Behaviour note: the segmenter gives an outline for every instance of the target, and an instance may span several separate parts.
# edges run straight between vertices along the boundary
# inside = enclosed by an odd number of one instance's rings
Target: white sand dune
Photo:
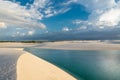
[[[23,43],[11,42],[3,42],[5,43],[0,43],[0,48],[19,48],[32,47],[36,45],[36,43]]]
[[[42,44],[38,44],[40,45],[35,46],[36,48],[49,49],[55,49],[70,50],[120,50],[120,44],[116,44],[104,42],[96,41],[61,41],[59,42],[54,42],[44,43],[44,45]]]
[[[114,44],[109,41],[104,41],[102,42],[98,40],[99,41],[65,41],[53,42],[39,43],[9,43],[11,42],[7,43],[0,43],[0,48],[19,48],[32,47],[36,48],[49,49],[57,49],[72,50],[120,50],[120,44]]]
[[[22,55],[21,55],[17,63],[17,80],[76,80],[76,79],[67,73],[55,66],[35,56],[31,54],[27,53]]]
[[[55,66],[33,55],[32,54],[22,50],[24,49],[22,48],[0,48],[0,80],[76,80],[76,79],[67,73]]]

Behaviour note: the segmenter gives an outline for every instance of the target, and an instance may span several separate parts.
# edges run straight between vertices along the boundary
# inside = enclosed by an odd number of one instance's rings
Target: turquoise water
[[[74,50],[55,50],[45,49],[29,48],[24,49],[26,50],[33,53],[35,55],[55,65],[59,67],[69,73],[75,77],[79,80],[120,80],[120,50],[117,51],[115,50],[96,51],[90,51]]]

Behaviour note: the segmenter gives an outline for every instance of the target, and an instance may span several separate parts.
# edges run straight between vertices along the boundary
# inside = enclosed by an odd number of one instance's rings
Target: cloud
[[[62,14],[70,10],[71,8],[67,7],[69,6],[64,5],[64,6],[59,3],[54,3],[54,1],[48,0],[34,0],[33,3],[26,3],[27,1],[24,2],[27,4],[22,5],[21,2],[14,0],[0,0],[0,28],[1,28],[5,28],[3,32],[1,29],[0,29],[1,35],[0,33],[0,37],[2,36],[6,37],[7,36],[11,36],[15,38],[18,37],[34,36],[33,35],[33,34],[38,33],[38,34],[41,33],[45,33],[46,27],[46,25],[41,22],[42,19],[47,18],[60,14]],[[43,30],[44,28],[45,30]],[[39,30],[40,29],[42,30]]]
[[[65,27],[61,30],[64,31],[69,31],[71,30],[67,27]]]
[[[77,0],[70,0],[68,1],[63,3],[62,5],[69,5],[73,3],[77,3],[79,1]]]
[[[11,37],[15,37],[14,38],[18,37],[22,37],[26,36],[26,33],[21,32],[23,33],[20,32],[16,32],[16,33],[11,35]]]
[[[0,28],[6,28],[6,26],[4,22],[0,22]]]
[[[40,7],[41,9],[46,7],[48,5],[49,6],[50,5],[49,1],[51,0],[35,0],[32,6],[35,8],[39,9]]]
[[[75,20],[73,21],[72,22],[72,23],[78,25],[84,22],[81,20]]]
[[[30,28],[25,29],[17,28],[16,31],[11,33],[12,36],[10,37],[18,38],[16,37],[20,37],[33,36],[35,34],[35,30],[31,29],[32,28],[28,29]]]
[[[47,18],[60,14],[62,14],[70,10],[72,8],[70,8],[66,6],[63,7],[61,4],[55,5],[57,4],[55,4],[50,0],[34,0],[33,4],[28,4],[23,6],[18,3],[15,3],[15,1],[11,2],[13,1],[1,0],[0,1],[0,22],[5,22],[3,23],[7,26],[25,27],[38,27],[42,29],[46,28],[46,26],[42,23],[39,21],[43,19],[43,18]],[[59,8],[57,7],[60,6]]]
[[[104,8],[97,10],[97,9],[94,11],[92,13],[89,18],[89,22],[90,20],[91,22],[99,27],[100,26],[101,27],[102,26],[107,27],[111,27],[116,28],[114,27],[119,27],[120,20],[119,16],[120,18],[120,5],[119,7],[120,3],[117,3],[108,8],[107,6],[107,9],[102,9]],[[112,1],[114,0],[110,0]]]
[[[116,4],[115,0],[79,0],[76,2],[84,6],[90,11],[102,10],[110,8],[114,6],[115,4],[116,6]]]
[[[120,18],[120,9],[110,9],[112,10],[107,11],[100,15],[98,22],[99,25],[108,26],[112,26],[113,27],[119,25],[120,20],[119,16]]]
[[[88,28],[85,26],[81,26],[76,29],[78,30],[86,30]]]
[[[31,36],[35,33],[34,32],[33,30],[29,31],[28,30],[28,35]]]
[[[73,20],[72,23],[76,25],[91,25],[93,24],[89,21],[87,21],[76,19],[78,20]]]
[[[104,30],[98,31],[91,30],[89,31],[85,30],[87,31],[84,31],[80,29],[81,30],[73,30],[67,31],[55,32],[43,34],[38,36],[40,37],[37,37],[33,36],[34,39],[39,40],[37,39],[46,40],[54,40],[52,41],[57,40],[119,40],[120,38],[120,34],[119,36],[120,32],[119,30],[120,30],[120,29],[113,29],[108,31]],[[58,36],[59,35],[61,36]]]
[[[35,12],[34,13],[32,9],[27,9],[27,7],[25,6],[21,6],[20,4],[11,2],[12,1],[0,0],[0,22],[3,22],[6,26],[10,26],[23,27],[32,27],[30,28],[34,27],[38,27],[42,29],[44,29],[46,26],[42,23],[41,23],[37,20],[39,20],[39,14],[34,14]]]
[[[80,25],[90,27],[94,29],[108,29],[109,27],[114,28],[118,28],[120,24],[119,25],[120,21],[120,17],[119,19],[120,15],[120,8],[119,4],[120,6],[120,1],[117,1],[117,2],[114,0],[77,0],[77,1],[76,3],[84,6],[89,13],[90,11],[90,16],[89,14],[88,20],[84,21],[77,19],[79,20],[74,20],[72,23],[77,25],[82,26]]]
[[[70,10],[69,6],[68,8],[67,5],[62,6],[64,5],[60,5],[63,3],[55,3],[54,5],[54,1],[50,0],[35,0],[33,4],[32,6],[31,4],[31,11],[32,9],[35,13],[35,11],[41,14],[41,18],[40,16],[41,20],[43,18],[47,18],[60,14],[62,14]]]

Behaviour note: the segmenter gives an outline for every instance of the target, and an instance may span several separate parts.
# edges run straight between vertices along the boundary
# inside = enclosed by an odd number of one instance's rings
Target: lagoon
[[[47,49],[31,48],[25,48],[26,51],[30,52],[39,57],[55,65],[64,70],[70,74],[75,77],[79,80],[120,80],[120,50],[63,50]]]

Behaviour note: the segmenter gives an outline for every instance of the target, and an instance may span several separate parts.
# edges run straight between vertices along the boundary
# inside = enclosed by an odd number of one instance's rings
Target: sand
[[[55,42],[51,42],[40,44],[36,46],[33,46],[37,48],[48,49],[55,49],[70,50],[120,50],[120,44],[114,44],[109,42],[109,43],[105,41],[106,42],[102,42],[98,40],[99,41],[65,41]]]
[[[35,56],[30,54],[31,53],[27,53],[22,55],[21,55],[17,63],[17,73],[18,77],[17,75],[17,80],[78,80],[76,79],[67,73],[55,66]]]
[[[70,75],[59,68],[50,63],[39,58],[33,55],[32,54],[22,50],[26,47],[27,47],[43,49],[56,49],[73,50],[120,50],[120,44],[116,44],[104,42],[98,41],[61,41],[59,42],[55,42],[39,43],[36,44],[32,43],[0,43],[0,80],[76,80],[75,78]]]
[[[11,42],[3,42],[5,43],[0,43],[0,48],[20,48],[33,47],[38,44],[34,43],[23,43]]]
[[[76,80],[76,79],[64,71],[50,63],[39,58],[33,55],[32,54],[25,51],[23,51],[23,49],[24,48],[27,47],[26,45],[25,46],[21,43],[1,43],[0,46],[1,47],[0,50],[0,80]],[[33,47],[35,45],[31,45],[31,43],[29,47]],[[16,49],[15,46],[17,46],[17,47]],[[3,48],[6,47],[8,48]],[[17,48],[19,47],[21,48]],[[21,46],[22,47],[23,47],[22,49]],[[27,44],[28,45],[30,44]]]
[[[17,49],[19,48],[10,49],[12,48],[0,48],[0,80],[16,80],[16,75],[17,77],[16,70],[16,64],[19,57],[22,53],[23,53],[25,52],[21,50],[24,50],[21,48]]]
[[[120,50],[120,44],[114,44],[114,42],[117,42],[115,41],[102,41],[102,42],[98,40],[93,40],[95,41],[65,41],[53,42],[39,43],[0,43],[0,48],[10,48],[8,47],[13,48],[22,48],[31,47],[45,49],[57,49],[72,50]],[[118,42],[120,43],[120,41],[117,41]]]
[[[22,48],[0,48],[0,80],[76,80],[76,79],[72,77],[72,76],[55,66],[33,55],[32,54],[22,50],[24,49]]]

